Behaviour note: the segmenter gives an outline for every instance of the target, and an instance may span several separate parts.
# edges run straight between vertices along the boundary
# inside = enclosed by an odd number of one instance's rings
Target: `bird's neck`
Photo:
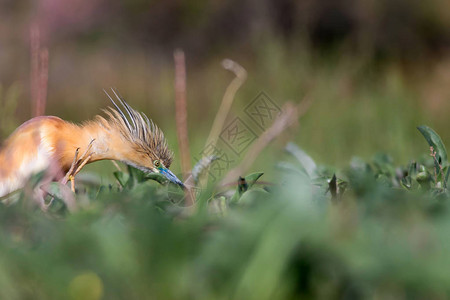
[[[55,147],[57,154],[64,169],[69,169],[74,159],[76,150],[78,149],[78,156],[85,154],[85,158],[89,157],[88,163],[94,162],[100,160],[123,160],[124,153],[127,151],[126,146],[122,139],[120,134],[116,129],[112,127],[97,121],[92,121],[80,126],[71,124],[69,130],[63,131],[59,134],[59,140],[64,142],[64,147],[58,150],[58,146]]]

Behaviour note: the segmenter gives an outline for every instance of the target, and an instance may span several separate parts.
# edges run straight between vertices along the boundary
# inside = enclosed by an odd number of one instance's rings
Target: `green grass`
[[[355,160],[335,179],[327,168],[306,167],[308,158],[291,145],[289,155],[279,159],[276,178],[268,185],[252,184],[265,179],[258,174],[247,176],[246,181],[224,193],[210,188],[201,190],[195,208],[183,207],[183,195],[179,187],[163,185],[150,179],[132,167],[125,174],[116,173],[121,178],[121,186],[90,185],[77,194],[78,210],[68,213],[62,199],[56,198],[46,214],[35,207],[31,197],[24,191],[14,204],[0,206],[0,299],[274,299],[407,298],[414,297],[430,299],[444,297],[449,294],[450,277],[446,266],[450,263],[450,244],[446,235],[450,229],[449,191],[445,188],[447,177],[439,175],[434,179],[435,166],[429,157],[405,167],[394,165],[388,155],[378,155],[369,161]],[[424,135],[435,149],[444,173],[449,170],[445,150],[439,137],[430,129],[422,128]]]

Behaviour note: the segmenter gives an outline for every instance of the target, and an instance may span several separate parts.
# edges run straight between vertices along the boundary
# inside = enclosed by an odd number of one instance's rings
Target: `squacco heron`
[[[4,142],[0,150],[0,197],[23,187],[32,174],[48,169],[52,170],[51,180],[60,180],[65,183],[69,180],[73,181],[75,176],[86,164],[101,160],[113,160],[120,161],[146,172],[154,172],[162,174],[171,182],[183,187],[183,183],[169,170],[173,157],[173,152],[169,150],[168,145],[163,133],[144,113],[140,113],[132,108],[112,89],[117,102],[122,106],[122,110],[105,90],[105,92],[114,106],[104,110],[107,118],[96,116],[94,120],[77,125],[53,116],[43,116],[34,118],[26,122],[16,129]]]

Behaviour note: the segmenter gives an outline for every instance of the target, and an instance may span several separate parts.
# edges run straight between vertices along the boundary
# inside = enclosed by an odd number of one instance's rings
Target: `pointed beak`
[[[182,181],[179,180],[169,169],[165,168],[160,168],[159,170],[160,174],[164,175],[169,181],[182,187],[182,188],[186,188],[185,187]]]

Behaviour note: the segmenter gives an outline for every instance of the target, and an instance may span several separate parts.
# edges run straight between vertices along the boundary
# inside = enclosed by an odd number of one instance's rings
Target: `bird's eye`
[[[161,166],[160,161],[158,160],[156,160],[153,162],[155,167],[158,168]]]

